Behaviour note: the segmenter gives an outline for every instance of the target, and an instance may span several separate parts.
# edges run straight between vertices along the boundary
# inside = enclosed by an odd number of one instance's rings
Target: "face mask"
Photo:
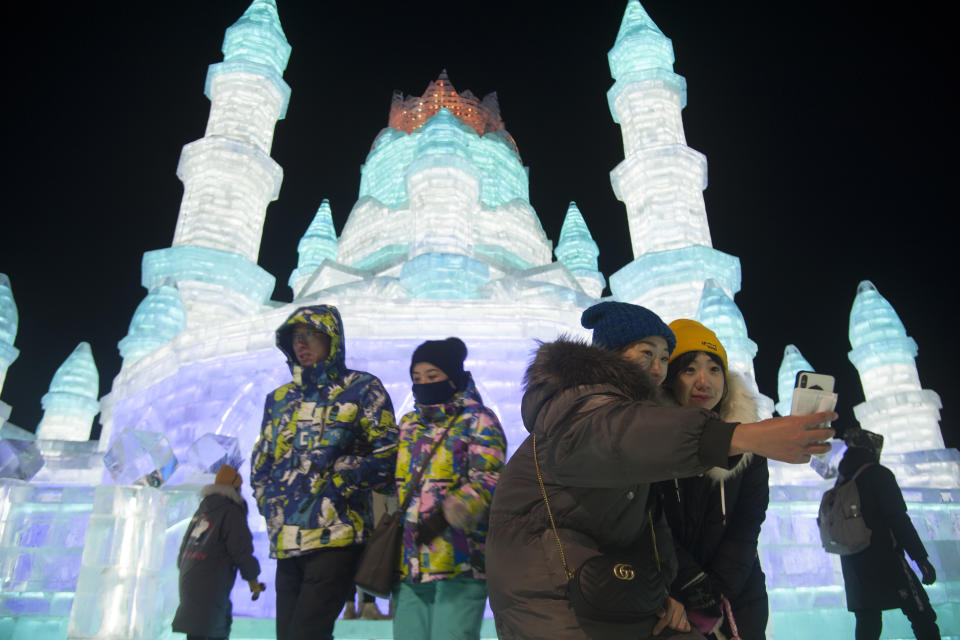
[[[419,404],[429,405],[442,404],[451,399],[455,393],[455,389],[450,380],[443,380],[435,383],[412,384],[412,389],[415,400]]]

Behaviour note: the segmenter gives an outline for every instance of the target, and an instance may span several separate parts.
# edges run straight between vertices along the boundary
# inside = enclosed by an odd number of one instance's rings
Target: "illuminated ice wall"
[[[344,321],[346,363],[381,377],[399,415],[411,407],[409,354],[422,340],[458,335],[469,345],[467,363],[486,402],[501,417],[511,453],[526,436],[520,418],[521,379],[535,343],[565,333],[584,336],[578,316],[601,295],[606,281],[598,269],[599,248],[590,233],[591,213],[570,203],[555,247],[529,201],[529,183],[518,145],[507,130],[494,93],[481,98],[455,88],[445,70],[419,96],[395,92],[386,126],[376,137],[362,167],[359,195],[338,237],[329,203],[323,199],[297,247],[299,261],[287,280],[295,296],[290,304],[269,300],[275,278],[256,264],[267,206],[278,194],[283,172],[269,155],[276,121],[284,116],[290,91],[282,77],[290,52],[274,0],[255,0],[225,35],[222,62],[210,66],[205,91],[212,104],[205,136],[185,146],[177,170],[185,189],[171,246],[144,254],[141,280],[147,291],[119,345],[124,365],[101,403],[101,442],[28,439],[3,451],[38,450],[43,465],[31,481],[0,478],[1,638],[166,639],[176,602],[175,548],[198,501],[197,490],[220,460],[239,458],[241,474],[249,476],[248,454],[258,436],[264,396],[291,376],[274,342],[274,329],[297,307],[320,302],[339,306]],[[667,318],[696,317],[716,331],[728,348],[732,367],[752,380],[756,347],[733,297],[741,285],[739,260],[712,248],[702,192],[706,185],[706,159],[686,146],[680,114],[685,102],[685,80],[673,72],[673,46],[636,0],[630,0],[609,58],[614,84],[607,97],[623,134],[624,160],[610,175],[615,194],[624,202],[635,258],[609,279],[614,298],[648,305]],[[789,467],[796,480],[772,466],[771,504],[760,547],[774,609],[768,639],[852,637],[852,616],[845,611],[837,561],[820,550],[813,514],[825,483],[807,467]],[[942,618],[960,623],[954,566],[960,556],[957,482],[941,473],[924,488],[905,492],[911,512],[942,579],[930,592]],[[271,638],[275,592],[269,588],[255,604],[242,583],[234,592],[234,638]],[[0,278],[0,359],[15,335],[16,309]],[[263,519],[252,509],[250,523],[267,582],[273,580]],[[882,375],[871,373],[867,402],[891,407]],[[64,401],[78,386],[51,383],[49,409],[64,415]],[[390,622],[363,631],[360,637],[390,637]],[[918,388],[896,388],[895,400],[926,397]],[[941,444],[920,457],[949,456]],[[875,338],[858,335],[855,352]]]

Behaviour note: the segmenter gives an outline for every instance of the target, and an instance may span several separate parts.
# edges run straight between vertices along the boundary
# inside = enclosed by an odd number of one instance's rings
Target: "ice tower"
[[[457,92],[444,69],[420,97],[395,92],[387,127],[379,133],[361,171],[360,194],[337,243],[325,242],[325,251],[336,251],[336,261],[329,257],[297,292],[298,299],[324,290],[353,295],[369,292],[390,298],[439,299],[492,299],[528,276],[567,288],[566,298],[580,296],[581,301],[597,296],[598,292],[585,295],[578,281],[561,263],[551,263],[551,246],[530,203],[527,175],[515,142],[505,128],[495,93],[478,100],[470,91]],[[298,282],[306,276],[306,268],[297,269]],[[546,268],[547,273],[529,271]]]
[[[909,336],[897,313],[871,282],[864,281],[859,284],[850,315],[849,339],[852,348],[848,355],[860,374],[865,401],[854,407],[854,413],[861,426],[884,436],[883,462],[894,470],[902,482],[908,480],[910,486],[956,487],[960,484],[960,467],[956,450],[946,450],[939,425],[941,401],[936,392],[921,388],[915,361],[918,351],[917,343]]]
[[[740,267],[738,258],[713,250],[702,192],[707,184],[706,158],[686,145],[681,112],[686,103],[686,80],[673,72],[674,53],[671,41],[661,31],[637,0],[629,0],[614,46],[608,53],[609,66],[615,83],[607,94],[613,120],[621,126],[625,159],[610,173],[615,194],[626,206],[634,260],[610,277],[611,292],[618,299],[650,307],[667,320],[695,317],[705,281],[712,278],[731,299],[740,287]]]
[[[298,266],[290,275],[288,283],[295,296],[299,294],[310,275],[326,260],[336,261],[338,245],[337,237],[333,223],[331,207],[328,200],[324,198],[311,223],[298,245]]]
[[[81,342],[55,372],[48,391],[41,399],[44,414],[37,428],[37,438],[43,440],[85,441],[89,439],[93,419],[99,411],[99,376],[89,343]]]
[[[585,292],[598,299],[607,283],[598,269],[599,248],[593,238],[580,211],[575,202],[570,202],[561,230],[559,241],[554,252],[558,260],[564,264],[576,278]]]
[[[264,219],[268,203],[278,197],[283,171],[270,155],[276,120],[284,118],[291,90],[282,77],[291,49],[283,32],[274,0],[254,0],[240,19],[226,31],[222,49],[224,61],[210,66],[206,78],[205,95],[212,101],[205,136],[184,146],[176,173],[185,186],[172,247],[144,254],[142,283],[149,292],[144,304],[151,304],[150,295],[157,287],[174,284],[182,300],[187,326],[258,312],[272,293],[275,278],[257,265]],[[167,337],[166,327],[155,336]]]
[[[812,366],[803,356],[795,345],[790,344],[785,347],[782,361],[778,371],[778,401],[775,406],[777,413],[782,416],[790,415],[792,406],[793,392],[795,386],[797,373],[801,371],[815,371]]]
[[[2,390],[8,368],[18,358],[19,350],[13,344],[16,338],[18,327],[18,311],[13,296],[9,279],[6,274],[0,273],[0,392]],[[0,425],[6,419],[7,415],[0,415]],[[0,404],[0,410],[5,405]]]

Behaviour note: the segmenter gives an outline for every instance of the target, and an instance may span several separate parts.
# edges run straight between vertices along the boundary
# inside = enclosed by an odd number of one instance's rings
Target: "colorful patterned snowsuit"
[[[345,368],[343,328],[339,313],[333,306],[322,305],[297,309],[277,331],[277,345],[286,355],[294,380],[270,393],[266,399],[261,436],[254,448],[251,467],[251,483],[260,513],[266,518],[272,558],[291,558],[320,549],[361,544],[372,527],[370,489],[391,489],[398,435],[390,399],[379,379],[368,373]],[[292,347],[293,328],[303,322],[331,336],[327,360],[305,368],[298,365]]]
[[[484,406],[471,377],[465,389],[455,395],[449,403],[438,405],[420,405],[401,419],[396,474],[398,500],[402,503],[411,490],[416,492],[406,511],[402,554],[399,568],[402,580],[409,582],[425,582],[457,577],[485,579],[485,562],[484,553],[490,503],[506,456],[506,440],[499,421],[495,414]],[[451,527],[427,545],[416,545],[419,524],[441,509],[444,499],[458,501],[467,507],[474,523],[468,530]],[[447,425],[452,423],[451,428],[421,478],[419,491],[411,486],[412,475],[418,470]]]

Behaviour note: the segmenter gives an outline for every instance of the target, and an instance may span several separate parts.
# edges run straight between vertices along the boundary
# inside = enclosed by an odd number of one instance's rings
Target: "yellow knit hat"
[[[670,322],[669,326],[676,336],[677,344],[670,358],[671,362],[684,353],[695,351],[702,351],[717,355],[722,362],[724,371],[728,371],[727,356],[726,351],[714,332],[698,322],[690,319],[680,319]]]

